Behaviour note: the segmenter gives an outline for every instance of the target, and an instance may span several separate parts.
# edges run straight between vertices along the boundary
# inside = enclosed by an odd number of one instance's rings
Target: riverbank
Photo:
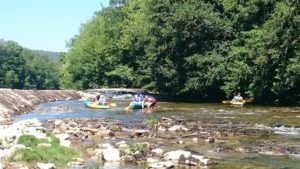
[[[54,101],[61,100],[80,99],[82,97],[81,96],[77,91],[73,90],[26,90],[6,89],[0,89],[0,122],[13,116],[19,114],[26,113],[32,111],[35,107],[41,103]]]

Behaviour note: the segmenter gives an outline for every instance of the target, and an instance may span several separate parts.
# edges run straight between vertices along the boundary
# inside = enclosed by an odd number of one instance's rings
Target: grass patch
[[[20,136],[20,137],[18,141],[18,144],[22,144],[27,147],[36,147],[39,142],[39,140],[35,137],[31,135],[24,135]]]
[[[134,152],[138,151],[142,153],[144,153],[146,149],[146,145],[145,144],[135,143],[131,143],[127,145],[129,146],[128,147],[130,151],[134,153]]]
[[[30,148],[24,149],[20,149],[16,151],[15,152],[11,158],[11,161],[21,161],[25,162],[29,164],[36,164],[36,162],[48,162],[53,163],[57,166],[64,166],[75,157],[77,157],[80,155],[75,150],[68,148],[60,146],[59,141],[59,139],[53,136],[51,138],[51,142],[48,141],[44,139],[38,139],[33,136],[28,135],[24,135],[19,138],[18,143],[23,144]],[[39,143],[47,143],[52,145],[49,147],[37,147],[38,142]]]
[[[153,125],[157,123],[158,123],[158,119],[156,118],[150,118],[146,120],[147,123],[151,125]]]
[[[22,135],[18,140],[18,144],[22,144],[27,147],[35,147],[40,143],[48,143],[50,142],[46,139],[38,139],[34,136],[32,135]],[[52,139],[57,139],[54,137],[52,137]]]

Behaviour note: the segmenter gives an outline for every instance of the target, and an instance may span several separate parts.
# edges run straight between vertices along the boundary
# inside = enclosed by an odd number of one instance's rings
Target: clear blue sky
[[[109,0],[0,0],[0,39],[15,41],[22,46],[30,49],[52,51],[67,51],[66,46],[66,42],[70,40],[74,35],[78,34],[80,26],[92,18],[94,12],[101,10],[102,6],[108,6]]]

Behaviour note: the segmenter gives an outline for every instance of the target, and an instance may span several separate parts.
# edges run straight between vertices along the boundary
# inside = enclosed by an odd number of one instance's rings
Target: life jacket
[[[147,100],[149,102],[156,102],[156,99],[153,97],[148,97]]]

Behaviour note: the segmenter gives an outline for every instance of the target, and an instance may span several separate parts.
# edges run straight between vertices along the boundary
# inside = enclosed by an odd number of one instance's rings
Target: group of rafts
[[[153,107],[156,103],[156,99],[150,96],[146,96],[145,98],[141,98],[141,96],[137,95],[135,95],[134,99],[131,101],[128,107],[125,107],[125,110],[134,109],[140,109]],[[116,104],[114,103],[109,103],[105,101],[101,104],[99,104],[99,100],[95,99],[98,101],[92,101],[86,100],[84,101],[84,105],[89,108],[96,109],[107,109],[112,107],[116,107]],[[244,105],[245,103],[249,103],[253,101],[253,99],[243,99],[239,100],[226,100],[222,101],[223,104],[240,105]],[[99,96],[98,94],[96,97]]]
[[[145,96],[145,98],[141,95],[135,95],[133,100],[130,103],[128,107],[125,107],[125,110],[134,109],[138,109],[149,108],[153,107],[156,103],[156,99],[154,97],[150,96]],[[108,103],[102,94],[99,99],[99,95],[98,94],[94,100],[95,101],[86,100],[84,101],[84,105],[89,108],[96,109],[107,109],[112,107],[116,107],[116,104],[114,103]],[[102,100],[103,98],[103,102]]]

